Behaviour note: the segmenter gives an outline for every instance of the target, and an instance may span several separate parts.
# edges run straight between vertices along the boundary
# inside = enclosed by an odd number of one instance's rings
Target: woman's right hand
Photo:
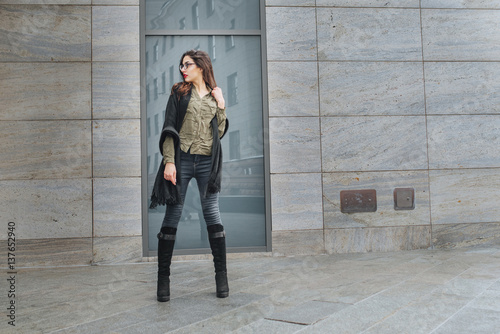
[[[176,168],[174,163],[168,163],[165,165],[164,174],[164,178],[168,181],[172,182],[173,185],[176,185]]]

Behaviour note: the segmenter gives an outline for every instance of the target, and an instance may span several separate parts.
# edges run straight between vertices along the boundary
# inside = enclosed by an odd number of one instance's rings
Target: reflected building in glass
[[[145,54],[145,68],[147,147],[147,190],[150,195],[162,157],[158,145],[165,115],[165,108],[173,84],[183,80],[179,70],[180,58],[185,51],[192,49],[208,51],[212,61],[216,80],[225,97],[229,129],[222,141],[224,158],[222,190],[220,194],[220,205],[222,220],[228,234],[228,246],[240,248],[265,247],[266,243],[264,154],[261,46],[260,36],[237,33],[243,31],[260,29],[259,1],[213,0],[191,1],[180,0],[158,1],[146,0],[146,29],[155,33],[146,33]],[[195,180],[191,180],[179,228],[176,249],[191,249],[208,248],[205,223],[203,219]],[[165,206],[148,210],[148,237],[150,251],[156,250],[156,236],[162,224]],[[198,30],[204,30],[204,34],[197,34]],[[205,33],[212,30],[214,34]]]

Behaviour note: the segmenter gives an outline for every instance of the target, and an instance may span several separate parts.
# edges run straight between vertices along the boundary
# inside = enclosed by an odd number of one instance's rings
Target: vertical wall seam
[[[430,170],[429,147],[429,142],[428,119],[427,111],[426,90],[425,62],[424,51],[424,43],[423,28],[422,9],[421,0],[419,2],[420,25],[421,43],[422,69],[424,106],[425,127],[426,135],[426,145],[427,167],[427,186],[429,206],[429,215],[430,237],[430,248],[434,249],[433,240],[432,211],[432,205],[430,185]]]
[[[94,230],[95,226],[94,221],[95,221],[94,202],[95,198],[94,197],[94,155],[93,126],[93,10],[94,6],[92,3],[90,6],[90,48],[91,46],[90,55],[90,69],[91,71],[90,76],[91,80],[90,95],[91,99],[90,104],[91,113],[90,117],[91,131],[91,139],[90,137],[91,145],[91,199],[92,197],[91,206],[92,212],[91,217],[92,221],[91,250],[91,264],[94,264]]]

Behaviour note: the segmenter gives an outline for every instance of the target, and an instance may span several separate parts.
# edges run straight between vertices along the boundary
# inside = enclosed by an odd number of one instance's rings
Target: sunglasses
[[[194,63],[187,62],[185,63],[180,65],[179,68],[182,72],[183,69],[188,69],[189,66],[194,65],[196,64]]]

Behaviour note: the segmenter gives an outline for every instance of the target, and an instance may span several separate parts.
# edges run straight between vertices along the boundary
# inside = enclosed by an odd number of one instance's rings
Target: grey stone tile
[[[0,179],[45,178],[82,178],[91,176],[91,153],[90,140],[91,134],[90,121],[73,121],[30,121],[26,122],[14,121],[6,121],[0,122]]]
[[[470,0],[466,1],[444,0],[422,0],[421,3],[422,8],[480,8],[484,9],[491,8],[500,8],[500,3],[495,0]]]
[[[100,264],[110,264],[125,263],[138,262],[142,261],[142,236],[128,236],[126,237],[93,237],[93,262]]]
[[[333,303],[318,301],[309,301],[283,311],[272,314],[266,319],[275,320],[298,324],[310,325],[317,322],[346,307],[346,304],[338,303]]]
[[[427,114],[500,114],[500,97],[497,93],[500,89],[500,85],[496,79],[500,74],[500,68],[497,63],[483,62],[425,62],[426,84],[426,92]]]
[[[500,291],[492,290],[485,290],[482,294],[477,296],[468,306],[475,309],[490,310],[500,312]]]
[[[16,239],[16,268],[31,267],[35,266],[39,267],[60,266],[87,265],[91,263],[92,257],[92,238],[38,238],[36,239]],[[5,256],[0,263],[1,266],[6,266],[7,260]],[[2,245],[7,250],[7,242],[2,240]],[[38,290],[38,287],[33,288]]]
[[[132,62],[110,63],[105,62],[103,63],[94,63],[92,70],[93,72],[92,80],[93,102],[93,119],[106,118],[140,118],[140,71],[138,62]]]
[[[0,0],[0,4],[4,5],[7,4],[19,5],[23,4],[30,5],[45,5],[43,6],[50,5],[90,5],[92,0]]]
[[[271,158],[270,167],[271,173],[310,172],[321,172],[321,166],[320,137],[319,121],[319,117],[277,117],[269,119],[269,130]]]
[[[266,6],[315,6],[315,0],[265,0]]]
[[[490,245],[494,246],[500,244],[500,223],[469,223],[447,224],[440,223],[438,224],[433,224],[432,239],[433,237],[432,243],[435,248],[443,249],[476,246],[483,245],[487,246]]]
[[[139,0],[92,0],[92,4],[95,5],[139,5]]]
[[[141,220],[141,182],[140,178],[96,178],[93,183],[94,187],[94,236],[118,236],[141,235],[142,231]]]
[[[90,119],[90,101],[91,97],[90,77],[90,63],[2,63],[0,67],[0,91],[2,91],[2,103],[3,107],[0,113],[0,120],[29,120],[52,119]],[[30,79],[26,80],[28,74]]]
[[[392,171],[394,172],[368,172],[346,173],[323,173],[323,207],[325,224],[325,228],[337,228],[415,225],[430,225],[430,211],[428,181],[429,181],[427,172],[410,171],[406,172]],[[375,189],[377,193],[377,212],[345,213],[340,212],[340,191],[345,190],[356,190],[359,189]],[[415,208],[411,210],[395,210],[393,192],[395,188],[413,188],[415,192]]]
[[[5,5],[0,8],[0,17],[4,18],[0,23],[0,30],[2,37],[0,41],[0,61],[89,61],[91,56],[91,45],[90,41],[91,23],[90,6],[57,6],[35,5]]]
[[[427,169],[427,151],[425,117],[421,116],[393,116],[389,117],[379,116],[368,117],[321,117],[322,149],[322,166],[324,172],[351,171],[393,170]]]
[[[328,254],[363,252],[380,252],[409,250],[427,248],[430,246],[431,232],[430,226],[400,226],[402,227],[364,228],[330,229],[325,229],[325,248]]]
[[[271,183],[273,191],[272,201],[273,213],[272,211],[273,231],[282,230],[319,229],[323,228],[323,209],[321,203],[322,199],[321,188],[321,174],[275,174],[271,175]]]
[[[428,61],[435,60],[441,60],[448,61],[457,60],[464,61],[471,60],[478,61],[483,60],[496,61],[500,60],[500,45],[497,38],[500,34],[500,26],[497,24],[500,20],[500,12],[497,10],[444,10],[422,9],[422,31],[424,59]]]
[[[431,212],[433,225],[443,224],[474,223],[482,222],[486,223],[498,221],[499,213],[497,196],[500,185],[500,171],[497,169],[469,169],[467,170],[454,170],[430,171],[430,188],[432,205]],[[471,226],[467,228],[475,228]]]
[[[233,332],[236,334],[244,334],[263,333],[286,334],[291,334],[296,332],[304,327],[303,325],[294,324],[280,321],[276,321],[264,319],[259,320],[239,329]]]
[[[389,62],[385,63],[375,62],[337,62],[333,63],[320,63],[319,69],[321,105],[321,116],[352,115],[423,115],[425,111],[424,101],[423,70],[421,64],[411,62],[403,63]]]
[[[141,169],[140,162],[141,147],[140,146],[140,119],[134,120],[101,120],[93,122],[93,152],[94,166],[93,171],[95,177],[113,177],[140,176]]]
[[[318,110],[319,106],[317,64],[314,62],[268,62],[269,98],[269,112],[270,116],[319,116]]]
[[[422,54],[420,24],[420,13],[418,9],[397,9],[389,8],[385,9],[373,8],[317,8],[318,32],[318,60],[378,60],[417,61],[422,59]]]
[[[483,310],[467,307],[456,314],[432,332],[438,334],[446,334],[465,333],[490,334],[496,332],[500,323],[500,312],[489,310]]]
[[[291,255],[321,254],[325,252],[323,236],[323,230],[303,230],[301,231],[273,231],[272,234],[273,254],[278,256],[286,254]]]
[[[20,180],[0,181],[0,202],[3,208],[0,214],[0,219],[5,222],[11,221],[16,223],[16,238],[23,239],[62,238],[85,237],[92,237],[92,198],[91,181],[87,179],[58,179],[56,180]],[[8,230],[0,230],[0,238],[6,240]]]
[[[327,6],[350,7],[406,7],[419,8],[419,0],[359,0],[355,1],[345,0],[316,0],[316,6]]]
[[[92,9],[92,61],[139,61],[139,6],[94,6]],[[121,20],[115,20],[117,16]]]
[[[313,33],[316,29],[315,9],[311,8],[266,7],[266,14],[267,46],[267,54],[268,60],[317,60],[316,39],[316,35]],[[297,29],[297,22],[300,22],[300,29]]]
[[[429,162],[429,167],[433,169],[444,168],[467,168],[500,167],[500,151],[497,149],[500,145],[500,136],[498,136],[500,128],[500,115],[465,115],[459,116],[452,115],[448,116],[429,116],[427,119],[428,130]]]

